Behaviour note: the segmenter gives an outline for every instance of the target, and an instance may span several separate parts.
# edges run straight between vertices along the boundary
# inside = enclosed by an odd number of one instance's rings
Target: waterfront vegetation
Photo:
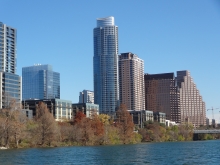
[[[191,124],[185,124],[177,126],[165,127],[165,125],[155,122],[154,123],[149,121],[145,123],[143,129],[136,128],[132,121],[132,118],[124,105],[120,106],[117,112],[117,117],[114,121],[108,115],[102,114],[98,115],[94,112],[89,119],[81,112],[77,112],[73,121],[65,121],[59,122],[55,121],[53,116],[49,111],[44,103],[40,103],[36,111],[36,116],[29,121],[16,105],[15,101],[11,101],[6,109],[0,109],[0,147],[11,148],[45,147],[70,146],[104,145],[125,144],[133,144],[141,142],[152,142],[173,141],[185,141],[192,140],[193,132],[192,134],[193,128]],[[203,135],[202,139],[213,139],[213,135]]]

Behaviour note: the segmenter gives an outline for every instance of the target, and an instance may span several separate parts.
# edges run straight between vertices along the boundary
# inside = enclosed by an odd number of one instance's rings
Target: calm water
[[[160,165],[175,164],[190,165],[194,164],[199,165],[213,165],[215,164],[220,165],[220,140],[213,140],[211,141],[203,141],[181,142],[148,143],[133,145],[102,146],[86,147],[70,147],[48,148],[20,149],[0,150],[0,164],[7,164],[11,165],[16,164],[38,164],[36,165],[45,164],[96,164],[145,164]]]

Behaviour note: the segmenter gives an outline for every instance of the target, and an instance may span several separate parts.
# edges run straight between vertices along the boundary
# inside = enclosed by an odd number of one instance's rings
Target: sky
[[[118,35],[119,39],[119,53],[131,52],[137,54],[140,58],[144,60],[145,72],[151,74],[174,72],[181,70],[189,70],[192,77],[206,104],[206,109],[214,108],[214,118],[220,123],[220,108],[220,96],[220,1],[216,0],[186,0],[182,1],[170,0],[163,1],[161,0],[113,0],[109,1],[99,0],[28,0],[0,0],[0,22],[17,29],[17,74],[22,76],[22,67],[31,66],[35,64],[49,64],[53,66],[53,70],[60,73],[61,82],[61,99],[71,100],[74,104],[78,102],[79,92],[85,89],[89,90],[93,90],[93,30],[96,26],[96,18],[100,18],[110,16],[114,16],[115,22],[119,29]],[[212,119],[212,110],[207,110],[207,117]]]

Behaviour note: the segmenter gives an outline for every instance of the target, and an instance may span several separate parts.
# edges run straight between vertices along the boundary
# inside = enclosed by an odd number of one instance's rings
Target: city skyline
[[[220,49],[218,45],[220,39],[219,34],[220,23],[219,19],[219,3],[216,1],[190,1],[178,2],[174,1],[162,2],[149,2],[141,1],[137,3],[129,1],[125,4],[117,1],[113,1],[107,5],[107,2],[97,1],[103,8],[97,7],[94,3],[85,1],[77,2],[67,2],[55,1],[52,5],[48,2],[41,3],[37,1],[29,2],[24,1],[16,2],[10,0],[1,2],[0,13],[2,22],[18,30],[17,47],[18,56],[17,69],[17,74],[21,76],[21,68],[25,66],[29,66],[35,63],[48,63],[54,66],[54,69],[60,72],[61,76],[61,96],[65,99],[70,99],[74,102],[78,102],[78,92],[82,89],[86,89],[93,90],[92,56],[93,52],[92,35],[91,29],[95,28],[95,19],[99,17],[105,17],[111,15],[116,18],[116,23],[119,27],[119,53],[124,52],[134,52],[145,61],[145,73],[153,74],[157,73],[172,72],[178,70],[189,70],[205,102],[207,109],[220,107],[219,102],[220,94],[218,86],[219,60],[218,54]],[[122,7],[132,10],[137,12],[120,12]],[[219,110],[214,111],[216,120],[219,121]],[[93,12],[89,15],[80,11],[83,10],[93,10]],[[207,116],[211,119],[212,111],[207,111]],[[211,80],[213,80],[212,85],[207,87]],[[9,9],[11,12],[5,15]],[[42,12],[37,11],[40,7]],[[67,28],[72,30],[67,32]],[[77,81],[74,77],[78,77]]]

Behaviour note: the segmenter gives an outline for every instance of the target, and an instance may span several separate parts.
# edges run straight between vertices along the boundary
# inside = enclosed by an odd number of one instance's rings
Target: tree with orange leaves
[[[76,114],[75,118],[74,119],[74,124],[78,123],[85,117],[87,116],[83,113],[84,112],[78,111]]]

